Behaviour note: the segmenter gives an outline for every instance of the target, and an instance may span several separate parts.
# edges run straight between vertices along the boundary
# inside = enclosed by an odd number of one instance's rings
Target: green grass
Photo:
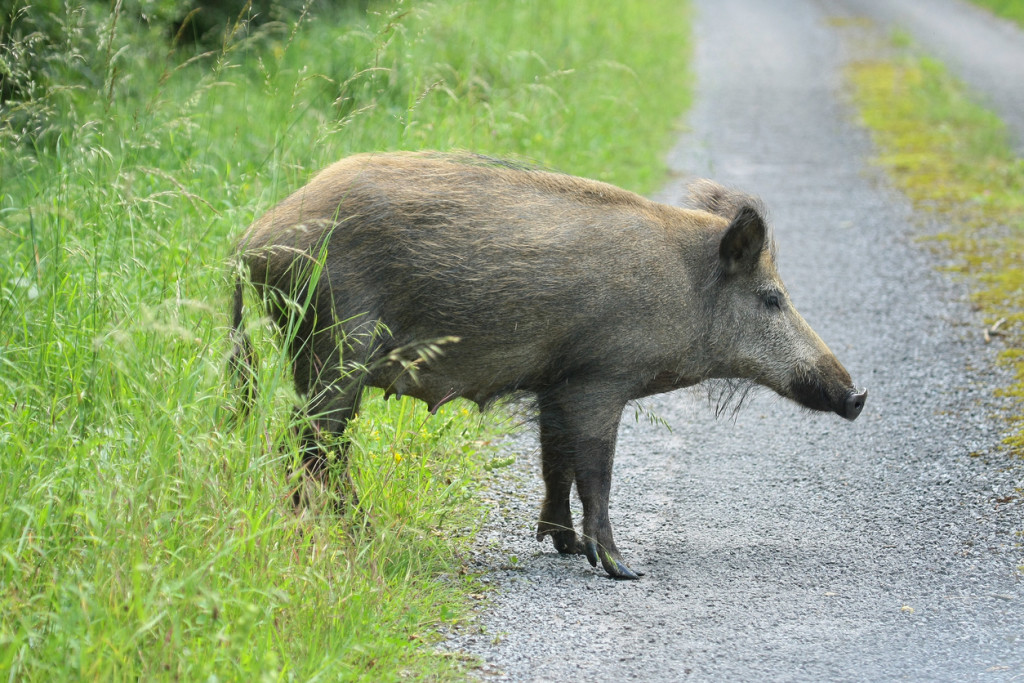
[[[1014,21],[1024,27],[1024,0],[971,0],[976,4],[990,10],[997,15]]]
[[[61,77],[26,104],[6,103],[0,121],[0,648],[0,670],[11,680],[229,679],[367,679],[458,676],[462,664],[431,649],[439,625],[465,619],[474,585],[462,557],[480,514],[473,493],[487,473],[489,427],[460,403],[431,416],[419,404],[370,398],[351,431],[351,460],[361,508],[345,519],[292,509],[285,465],[295,453],[289,414],[295,401],[283,356],[267,323],[252,326],[262,360],[260,392],[252,415],[237,426],[231,419],[236,397],[225,377],[232,241],[259,214],[326,164],[357,150],[459,148],[521,158],[645,191],[657,186],[675,119],[689,104],[686,4],[668,0],[625,2],[534,0],[494,4],[452,1],[377,5],[371,14],[309,15],[296,25],[270,25],[248,37],[240,34],[209,55],[169,53],[161,25],[148,29],[91,8],[65,16],[67,46],[51,60]]]
[[[1024,455],[1024,260],[1024,160],[1015,157],[1005,127],[995,115],[974,102],[968,90],[935,61],[906,54],[891,60],[856,63],[848,71],[863,122],[871,131],[879,150],[878,163],[887,170],[894,183],[923,210],[940,213],[955,229],[939,238],[942,248],[948,250],[959,263],[958,270],[972,281],[972,297],[994,330],[988,337],[1003,348],[1000,359],[1011,367],[1017,380],[998,392],[1014,400],[1010,418],[1012,431],[1005,444],[1018,455]]]

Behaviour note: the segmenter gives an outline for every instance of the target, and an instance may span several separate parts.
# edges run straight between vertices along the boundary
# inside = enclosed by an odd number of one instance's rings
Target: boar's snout
[[[846,398],[844,405],[844,411],[841,415],[851,421],[856,419],[863,409],[868,392],[865,388],[859,391],[851,391]]]
[[[867,390],[856,388],[847,372],[833,355],[829,353],[819,358],[813,367],[799,373],[789,387],[788,396],[807,408],[818,411],[833,412],[851,421],[857,418],[862,411],[866,402]]]

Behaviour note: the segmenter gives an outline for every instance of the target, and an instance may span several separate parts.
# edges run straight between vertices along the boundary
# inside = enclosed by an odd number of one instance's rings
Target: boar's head
[[[855,387],[847,371],[794,307],[776,269],[773,247],[762,212],[756,201],[744,195],[717,195],[705,198],[702,207],[728,217],[731,221],[720,237],[714,276],[708,290],[711,309],[710,341],[716,377],[746,379],[767,387],[809,409],[834,412],[850,421],[860,415],[868,392]]]

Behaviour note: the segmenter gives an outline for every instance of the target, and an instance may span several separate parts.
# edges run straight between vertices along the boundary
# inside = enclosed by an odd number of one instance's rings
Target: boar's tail
[[[257,385],[255,368],[256,364],[255,352],[250,339],[243,327],[243,304],[244,282],[240,272],[236,277],[233,299],[233,320],[230,334],[233,346],[228,366],[230,372],[238,383],[242,391],[242,404],[239,412],[242,417],[250,411],[255,400]]]

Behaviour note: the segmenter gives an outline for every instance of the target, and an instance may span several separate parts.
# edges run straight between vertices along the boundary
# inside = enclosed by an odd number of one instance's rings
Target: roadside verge
[[[918,53],[905,35],[896,34],[885,57],[853,61],[846,72],[860,120],[869,129],[878,151],[875,161],[920,211],[942,215],[952,228],[928,241],[944,254],[949,269],[969,279],[973,304],[983,312],[987,326],[977,331],[979,343],[999,344],[1001,361],[1011,369],[1013,381],[996,392],[1007,400],[1009,428],[1003,444],[1016,456],[1024,456],[1024,262],[1024,160],[1015,156],[1005,127],[996,115],[975,102],[968,87],[951,76],[942,64]]]

